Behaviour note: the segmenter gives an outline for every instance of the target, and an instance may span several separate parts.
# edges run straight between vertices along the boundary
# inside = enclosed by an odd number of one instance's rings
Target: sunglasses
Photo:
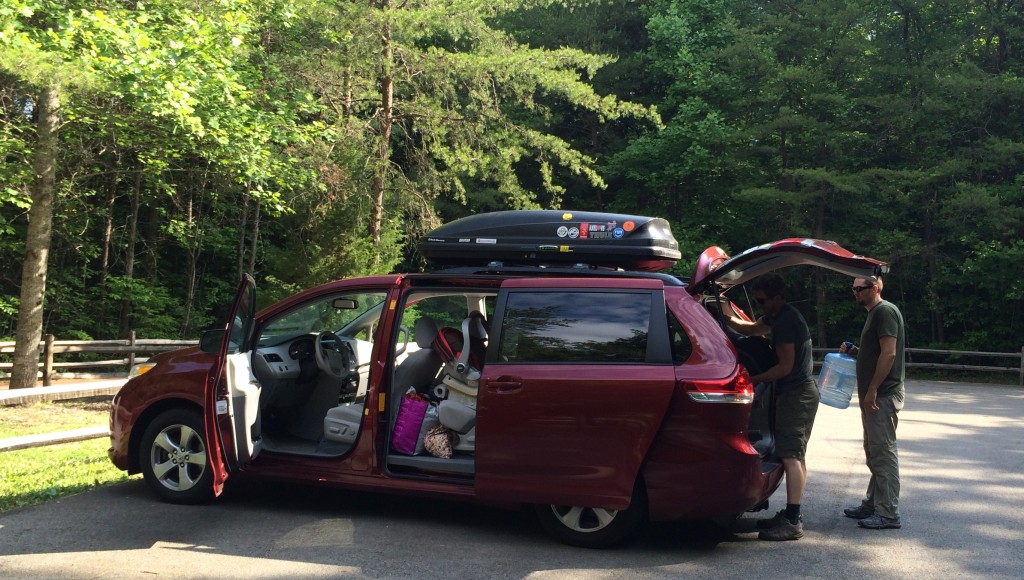
[[[755,297],[755,302],[760,305],[762,305],[769,300],[770,300],[774,297]]]
[[[853,286],[851,289],[854,294],[858,293],[862,291],[867,290],[874,287],[874,285],[865,285],[863,286]]]

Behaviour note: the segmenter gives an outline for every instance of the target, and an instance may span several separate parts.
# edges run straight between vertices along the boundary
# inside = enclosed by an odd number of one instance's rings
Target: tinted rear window
[[[627,292],[605,291],[589,292],[569,291],[543,292],[514,292],[509,294],[502,329],[499,356],[503,362],[540,362],[643,363],[646,358],[652,302],[652,294],[648,292]]]

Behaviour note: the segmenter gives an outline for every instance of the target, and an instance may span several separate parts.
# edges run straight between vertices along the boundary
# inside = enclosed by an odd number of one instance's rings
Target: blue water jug
[[[848,355],[840,353],[831,353],[826,355],[818,378],[818,382],[820,394],[820,402],[839,409],[844,409],[849,407],[853,392],[856,388],[856,359]]]

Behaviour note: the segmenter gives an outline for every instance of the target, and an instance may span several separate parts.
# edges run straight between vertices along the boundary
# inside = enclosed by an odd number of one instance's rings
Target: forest
[[[0,8],[0,255],[0,339],[30,343],[46,332],[60,339],[193,338],[216,322],[243,271],[254,274],[263,306],[319,282],[360,275],[427,268],[415,249],[421,234],[451,219],[485,211],[534,208],[610,211],[667,218],[684,254],[672,273],[688,277],[701,250],[715,244],[732,252],[786,237],[818,237],[892,264],[884,295],[902,307],[910,346],[1012,352],[1022,349],[1024,291],[1024,3],[1019,0],[499,0],[149,0],[6,0]],[[863,318],[849,294],[850,279],[812,269],[782,271],[820,347],[858,337]]]

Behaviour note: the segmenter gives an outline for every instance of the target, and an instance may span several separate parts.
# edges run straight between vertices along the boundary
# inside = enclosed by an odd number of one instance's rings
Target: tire
[[[171,409],[157,416],[147,427],[143,434],[139,450],[139,461],[146,483],[164,501],[179,504],[196,504],[210,501],[214,497],[212,481],[213,473],[205,445],[203,421],[198,413],[184,409]]]
[[[541,526],[548,535],[565,544],[586,548],[607,548],[620,545],[633,538],[640,527],[646,522],[648,514],[646,496],[643,489],[642,482],[638,480],[634,487],[633,497],[628,508],[624,510],[613,510],[574,506],[544,505],[535,505],[534,510]]]

